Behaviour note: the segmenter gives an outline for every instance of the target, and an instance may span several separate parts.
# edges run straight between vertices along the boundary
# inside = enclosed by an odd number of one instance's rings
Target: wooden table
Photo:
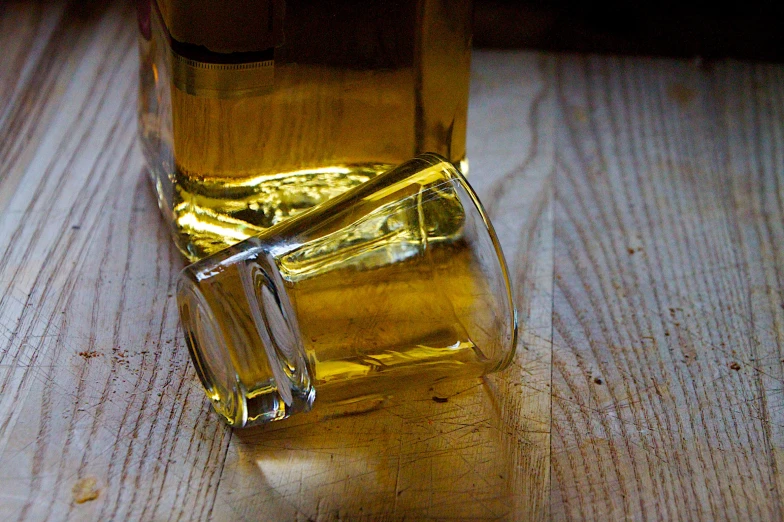
[[[197,381],[179,331],[173,289],[182,262],[156,209],[136,141],[136,52],[134,12],[129,2],[12,3],[0,6],[0,454],[0,520],[565,520],[782,520],[784,483],[784,66],[610,57],[559,56],[522,52],[476,52],[472,79],[469,147],[471,179],[495,221],[512,270],[523,334],[517,358],[510,370],[483,381],[462,382],[421,397],[363,415],[315,422],[288,421],[260,429],[231,432],[212,414]]]

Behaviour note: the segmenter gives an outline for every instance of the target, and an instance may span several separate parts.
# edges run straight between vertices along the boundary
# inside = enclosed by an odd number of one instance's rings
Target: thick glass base
[[[226,269],[226,277],[217,276],[213,285],[200,286],[197,280],[185,277],[179,279],[178,300],[187,345],[198,375],[215,410],[230,426],[243,427],[283,419],[295,413],[310,411],[316,395],[305,361],[304,354],[286,296],[279,294],[264,256],[259,252]]]

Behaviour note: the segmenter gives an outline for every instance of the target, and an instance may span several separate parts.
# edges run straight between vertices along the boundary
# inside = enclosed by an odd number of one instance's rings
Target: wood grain
[[[781,360],[782,287],[780,283],[782,224],[782,69],[637,59],[572,57],[560,60],[557,69],[558,130],[557,134],[555,222],[555,286],[553,312],[553,515],[559,519],[708,520],[778,520],[782,519],[780,465],[781,443],[780,420]]]
[[[231,432],[212,414],[190,364],[178,326],[173,291],[181,261],[158,214],[136,142],[136,27],[131,4],[16,2],[2,5],[0,40],[6,50],[0,60],[0,338],[0,520],[257,520],[546,519],[549,501],[549,354],[552,248],[552,60],[522,53],[475,55],[470,140],[473,182],[494,216],[514,272],[523,333],[518,359],[509,372],[483,381],[460,382],[397,400],[367,415],[313,421],[307,418],[254,430]],[[524,199],[513,196],[525,186]]]
[[[731,197],[737,221],[733,239],[738,248],[741,273],[747,285],[743,322],[748,331],[752,356],[746,370],[755,383],[757,394],[754,398],[758,416],[762,419],[765,432],[765,453],[770,457],[769,465],[776,481],[776,488],[777,514],[781,517],[784,488],[784,288],[784,154],[784,70],[781,66],[729,63],[722,66],[717,72],[719,88],[718,95],[723,102],[726,125],[727,167],[731,175]]]
[[[170,289],[180,261],[175,256],[151,198],[135,141],[136,58],[132,7],[126,4],[84,6],[75,4],[57,11],[44,4],[12,5],[26,16],[27,31],[45,40],[19,50],[28,53],[30,74],[12,87],[13,102],[4,114],[3,131],[2,192],[7,199],[0,222],[0,277],[3,350],[0,362],[0,468],[2,473],[0,520],[192,519],[209,517],[229,434],[209,416],[178,334]],[[74,485],[88,478],[96,479],[97,499],[80,504],[74,503]]]

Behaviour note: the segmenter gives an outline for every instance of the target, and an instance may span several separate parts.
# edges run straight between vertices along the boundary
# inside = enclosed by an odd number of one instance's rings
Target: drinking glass
[[[313,408],[346,405],[385,397],[411,387],[450,379],[478,377],[505,368],[513,358],[516,343],[517,323],[505,261],[492,225],[470,185],[454,165],[441,156],[427,152],[323,204],[185,268],[179,278],[178,302],[187,344],[200,379],[216,411],[232,426],[241,427],[273,421]]]

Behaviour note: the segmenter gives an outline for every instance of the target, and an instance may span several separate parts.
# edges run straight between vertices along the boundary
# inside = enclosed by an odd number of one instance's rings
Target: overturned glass
[[[514,355],[517,327],[506,265],[493,228],[476,196],[461,173],[447,160],[435,154],[423,154],[325,203],[184,269],[179,280],[178,299],[186,340],[198,374],[216,411],[232,426],[242,427],[281,419],[316,406],[348,405],[387,396],[416,384],[430,384],[449,379],[477,377],[506,368]]]

